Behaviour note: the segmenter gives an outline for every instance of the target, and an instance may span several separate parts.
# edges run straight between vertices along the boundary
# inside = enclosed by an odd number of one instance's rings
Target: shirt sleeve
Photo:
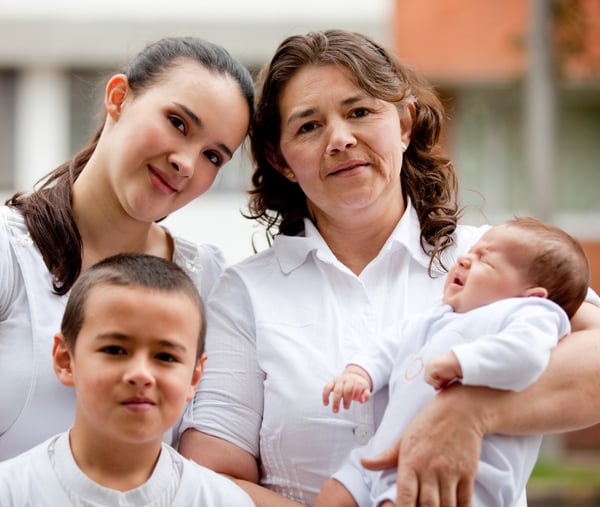
[[[257,360],[255,319],[251,303],[244,283],[233,269],[227,269],[218,280],[209,298],[207,306],[207,328],[206,347],[207,359],[204,372],[194,399],[187,407],[180,428],[180,434],[188,428],[194,428],[205,433],[227,440],[255,456],[259,456],[259,434],[262,418],[264,373],[260,368]]]
[[[547,366],[552,348],[556,346],[559,339],[570,332],[570,324],[565,312],[556,304],[544,298],[525,298],[508,313],[503,328],[500,332],[476,337],[474,341],[451,347],[460,362],[463,374],[462,384],[519,391],[524,389],[538,378]]]

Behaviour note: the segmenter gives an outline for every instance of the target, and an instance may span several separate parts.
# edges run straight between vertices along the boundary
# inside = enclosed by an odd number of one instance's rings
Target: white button
[[[355,426],[353,430],[354,438],[357,443],[363,445],[367,443],[374,434],[373,427],[368,424],[360,424]]]

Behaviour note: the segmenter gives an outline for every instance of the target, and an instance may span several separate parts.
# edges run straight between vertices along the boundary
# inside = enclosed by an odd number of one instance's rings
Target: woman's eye
[[[307,133],[312,131],[316,129],[316,123],[312,122],[308,122],[301,125],[299,129],[299,133]]]
[[[210,162],[214,165],[218,167],[219,167],[223,164],[222,159],[219,153],[217,152],[212,151],[209,151],[205,152],[205,155]]]
[[[369,110],[365,108],[358,108],[351,111],[351,117],[360,118],[368,115],[369,114]]]
[[[123,347],[115,345],[109,345],[102,348],[101,351],[107,354],[112,355],[125,355],[126,351]]]
[[[183,133],[186,134],[186,129],[185,124],[179,117],[175,116],[169,116],[169,120],[172,124],[172,125]]]

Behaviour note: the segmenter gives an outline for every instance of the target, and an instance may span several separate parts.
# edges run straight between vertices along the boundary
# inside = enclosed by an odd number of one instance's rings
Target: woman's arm
[[[300,507],[300,504],[287,499],[257,484],[259,477],[257,461],[252,455],[233,444],[222,439],[189,428],[182,434],[178,450],[184,455],[199,464],[227,476],[235,482],[246,491],[258,507]]]
[[[525,434],[555,433],[578,429],[600,422],[600,309],[585,302],[572,320],[573,333],[562,340],[552,352],[549,366],[537,382],[520,393],[456,385],[439,393],[415,418],[407,428],[396,446],[380,457],[362,461],[369,468],[380,469],[398,465],[398,507],[419,505],[470,506],[474,480],[483,435],[488,433]]]

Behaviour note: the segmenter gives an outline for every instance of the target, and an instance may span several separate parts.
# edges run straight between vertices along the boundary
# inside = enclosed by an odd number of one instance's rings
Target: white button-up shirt
[[[438,269],[431,278],[428,274],[429,259],[420,246],[420,230],[416,211],[410,206],[375,259],[357,276],[337,260],[312,223],[305,220],[305,236],[278,236],[271,248],[227,269],[217,282],[208,303],[207,363],[196,398],[184,417],[182,429],[192,427],[234,443],[261,460],[261,484],[301,503],[311,505],[322,484],[342,463],[353,448],[366,442],[373,434],[387,401],[387,392],[383,391],[366,404],[353,404],[350,410],[333,414],[330,407],[323,407],[321,395],[324,386],[363,347],[368,347],[380,340],[383,329],[411,315],[429,310],[441,297],[445,274]],[[461,226],[456,233],[456,244],[446,255],[447,266],[474,243],[486,229]]]

